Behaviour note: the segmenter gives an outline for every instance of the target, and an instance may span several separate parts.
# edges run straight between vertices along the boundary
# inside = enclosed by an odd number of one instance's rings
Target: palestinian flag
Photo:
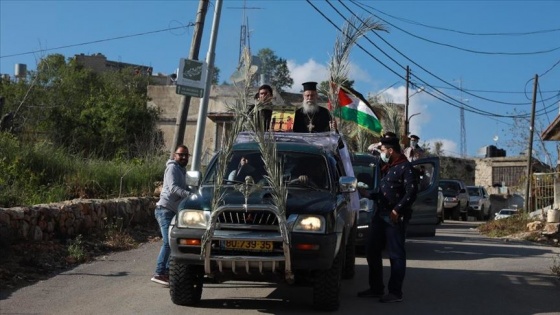
[[[340,87],[338,93],[338,107],[333,111],[333,115],[345,120],[355,122],[359,126],[377,135],[381,135],[382,128],[381,124],[371,105],[369,103],[361,94],[351,88],[344,87]]]

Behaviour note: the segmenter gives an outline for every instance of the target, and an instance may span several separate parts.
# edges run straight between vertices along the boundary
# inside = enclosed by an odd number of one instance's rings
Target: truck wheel
[[[464,213],[461,213],[461,217],[462,221],[468,221],[468,214],[471,208],[467,208]]]
[[[355,224],[352,228],[348,237],[348,241],[346,247],[345,260],[344,267],[342,273],[342,279],[352,279],[355,274],[355,265],[356,247],[355,243],[357,231],[357,220]]]
[[[490,205],[487,212],[484,216],[485,220],[489,220],[492,214],[492,208]]]
[[[315,275],[313,291],[313,305],[315,309],[323,311],[335,311],[339,309],[340,303],[340,296],[339,298],[341,279],[341,274],[344,255],[346,250],[342,248],[336,256],[330,269],[317,271]]]
[[[479,211],[477,216],[477,220],[482,221],[484,220],[484,206],[481,206],[480,210]]]
[[[459,220],[460,218],[460,206],[458,205],[452,209],[452,219],[455,220]]]
[[[185,264],[177,261],[171,258],[170,263],[170,293],[172,302],[178,305],[192,306],[200,303],[203,286],[204,271],[203,266]]]

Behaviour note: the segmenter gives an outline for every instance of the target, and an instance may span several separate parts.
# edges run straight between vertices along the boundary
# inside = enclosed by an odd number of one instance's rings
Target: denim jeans
[[[380,292],[384,291],[382,256],[382,251],[386,246],[391,267],[390,278],[388,284],[388,292],[397,296],[402,297],[402,287],[405,275],[406,264],[405,240],[407,220],[394,223],[388,219],[375,214],[369,228],[368,239],[366,245],[366,252],[369,270],[369,283],[370,287],[373,291]]]
[[[170,250],[168,233],[171,222],[176,213],[168,209],[161,207],[156,207],[155,212],[155,217],[159,224],[163,242],[157,259],[157,263],[156,267],[155,274],[162,275],[169,273],[169,262]]]

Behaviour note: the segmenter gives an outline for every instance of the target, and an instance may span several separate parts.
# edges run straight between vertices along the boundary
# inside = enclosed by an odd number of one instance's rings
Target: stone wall
[[[76,199],[64,202],[38,205],[28,207],[0,208],[0,247],[23,241],[43,241],[73,237],[80,234],[85,235],[103,230],[107,224],[117,222],[124,227],[142,225],[155,224],[154,211],[157,198],[151,197],[133,197],[106,200],[102,199]]]

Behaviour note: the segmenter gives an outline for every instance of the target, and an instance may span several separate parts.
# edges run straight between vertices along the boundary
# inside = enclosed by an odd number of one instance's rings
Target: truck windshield
[[[325,157],[320,155],[289,152],[278,152],[278,160],[282,168],[282,175],[286,183],[297,178],[302,175],[306,175],[313,184],[321,189],[330,189],[329,173]],[[248,151],[235,151],[227,164],[224,176],[224,184],[234,184],[244,182],[249,175],[255,183],[260,183],[267,185],[266,175],[268,175],[260,152]],[[209,167],[206,179],[206,184],[212,184],[218,171],[217,160]]]

